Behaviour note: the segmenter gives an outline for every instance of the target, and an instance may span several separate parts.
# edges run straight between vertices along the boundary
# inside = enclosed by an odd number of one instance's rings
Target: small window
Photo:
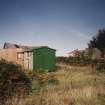
[[[23,53],[17,53],[17,57],[18,59],[22,59],[23,57]]]

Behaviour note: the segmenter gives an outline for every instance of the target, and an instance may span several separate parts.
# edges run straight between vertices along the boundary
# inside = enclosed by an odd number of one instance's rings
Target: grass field
[[[37,75],[41,78],[37,81],[36,78],[35,80],[36,76],[33,80],[33,92],[27,97],[15,97],[11,100],[13,101],[8,101],[8,104],[15,105],[105,105],[105,74],[103,73],[96,72],[95,70],[88,66],[86,67],[76,67],[68,65],[60,64],[59,63],[60,68],[56,71],[54,72],[40,73]]]

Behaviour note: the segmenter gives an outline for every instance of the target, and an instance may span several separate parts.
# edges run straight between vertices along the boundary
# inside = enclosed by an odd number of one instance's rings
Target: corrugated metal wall
[[[24,52],[24,68],[32,70],[33,68],[33,52]]]
[[[45,47],[41,48],[35,49],[33,51],[33,69],[39,70],[37,69],[51,70],[55,68],[55,50]]]

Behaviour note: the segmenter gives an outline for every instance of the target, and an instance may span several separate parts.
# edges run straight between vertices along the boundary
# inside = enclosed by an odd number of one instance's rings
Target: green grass
[[[90,67],[89,66],[85,67],[76,67],[68,65],[62,65],[64,64],[58,66],[61,68],[54,72],[52,72],[40,73],[36,75],[33,80],[33,93],[29,96],[25,98],[22,98],[17,101],[16,102],[17,97],[14,97],[12,101],[10,101],[11,103],[11,105],[17,105],[18,102],[18,105],[105,105],[105,74],[97,72]],[[37,79],[38,78],[40,79]]]

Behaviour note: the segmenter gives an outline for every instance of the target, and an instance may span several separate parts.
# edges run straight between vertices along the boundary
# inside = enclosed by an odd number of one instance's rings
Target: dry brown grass
[[[40,86],[40,90],[37,92],[32,91],[34,92],[29,96],[24,98],[15,97],[11,100],[9,100],[7,101],[8,105],[105,105],[105,74],[103,73],[98,73],[93,70],[89,67],[75,67],[67,65],[60,65],[61,67],[61,69],[55,72],[49,73],[46,74],[48,78],[49,75],[49,77],[53,75],[55,79],[59,81],[59,82],[57,85],[51,84],[48,83],[41,87]],[[34,86],[36,85],[34,84],[33,84]]]

